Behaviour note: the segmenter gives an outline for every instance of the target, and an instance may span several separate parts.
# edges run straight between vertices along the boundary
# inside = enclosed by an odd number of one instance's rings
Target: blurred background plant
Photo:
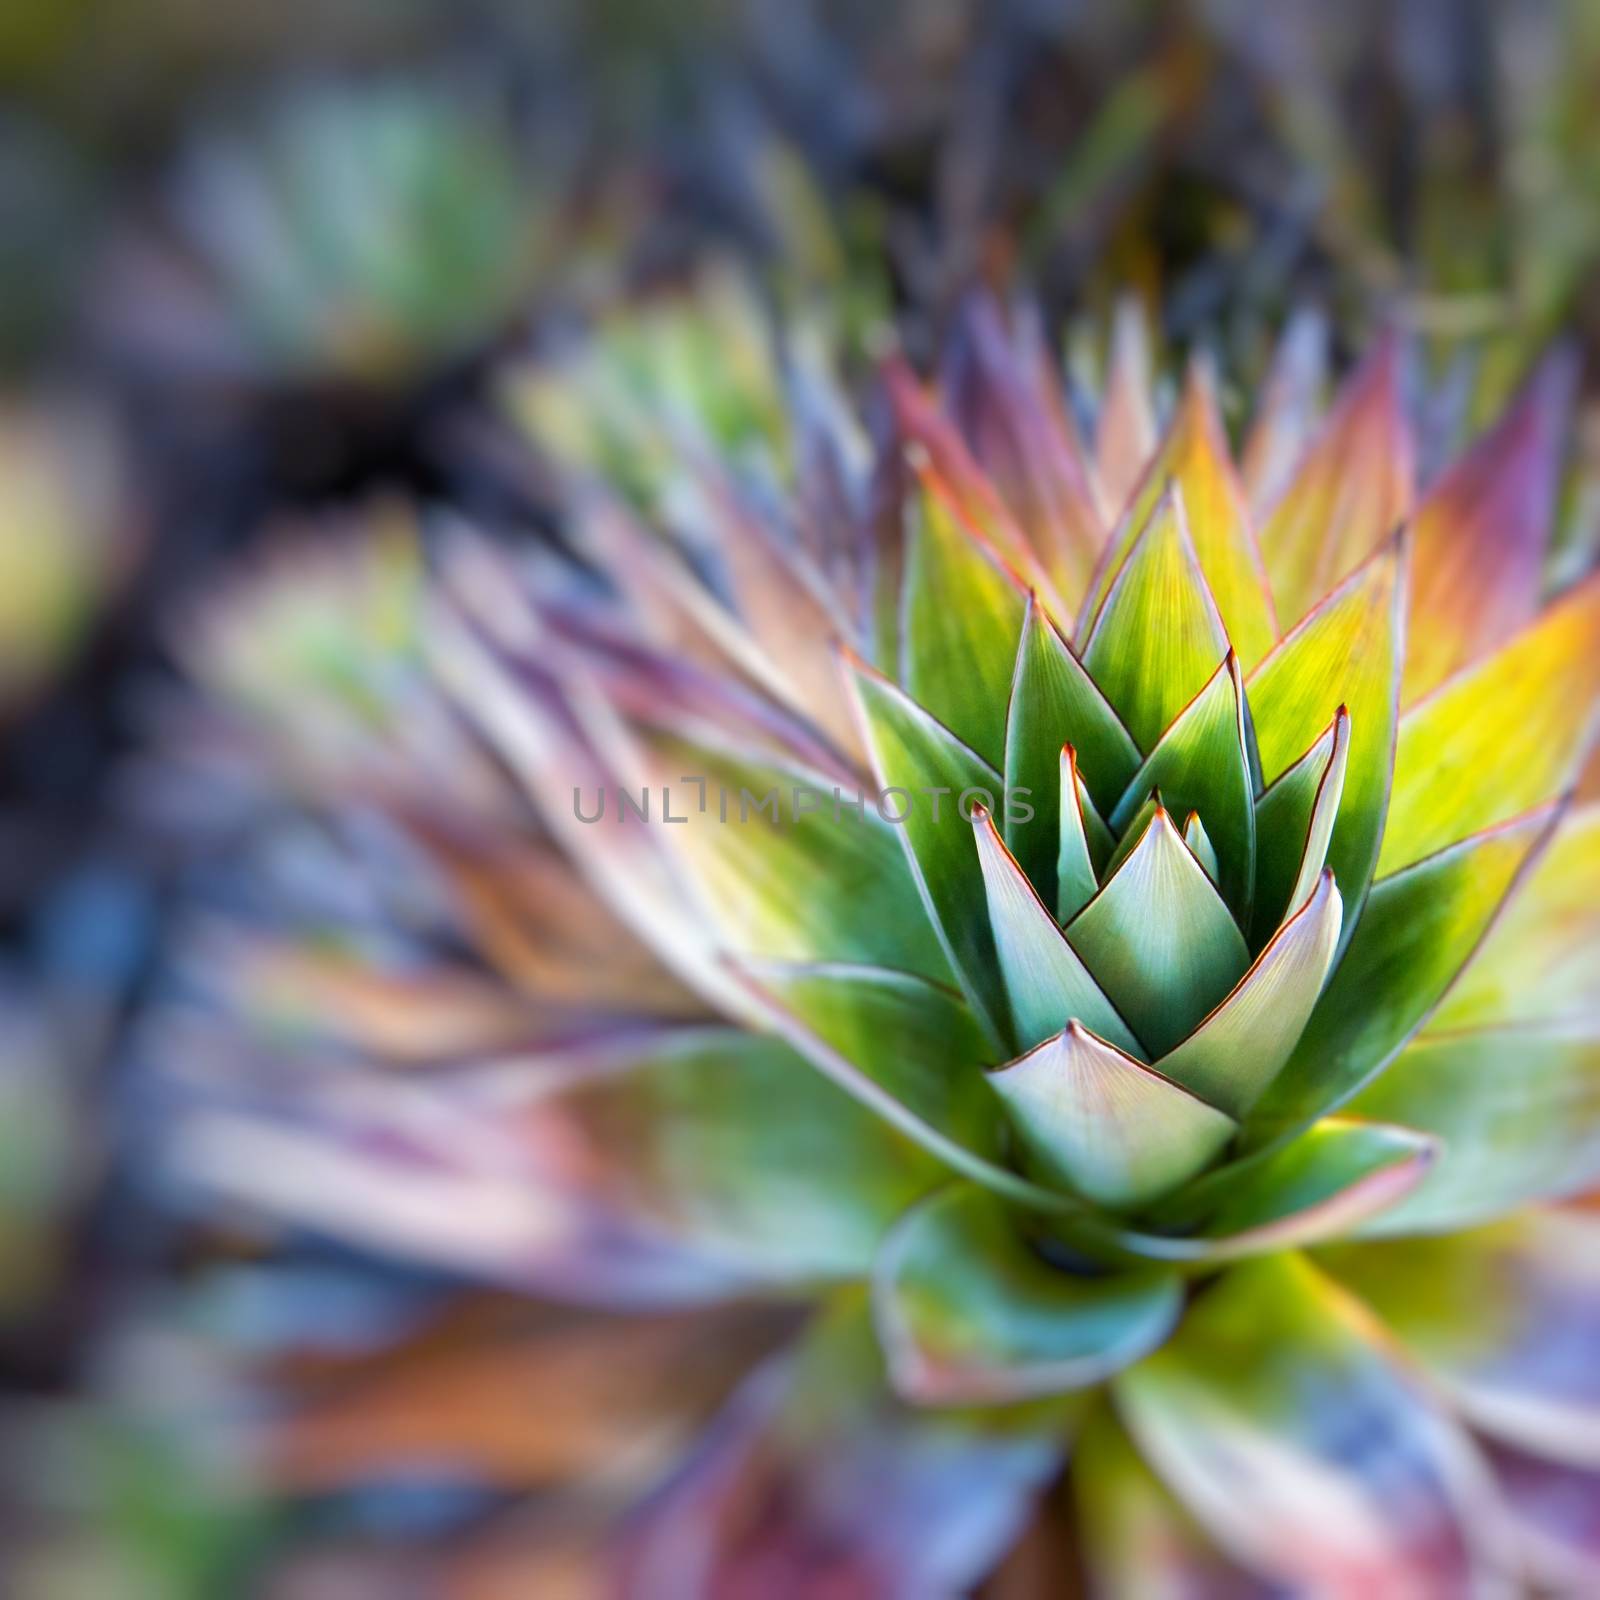
[[[1421,348],[1425,466],[1437,466],[1499,406],[1556,333],[1581,355],[1580,455],[1566,487],[1564,571],[1582,571],[1600,540],[1596,355],[1600,347],[1600,9],[1581,0],[1439,0],[917,3],[406,0],[220,7],[191,0],[13,0],[0,19],[0,961],[0,1430],[9,1460],[42,1463],[0,1483],[0,1557],[47,1593],[217,1594],[259,1571],[288,1572],[284,1593],[353,1571],[373,1592],[405,1538],[466,1529],[606,1460],[612,1436],[582,1429],[554,1464],[508,1450],[495,1388],[463,1379],[485,1356],[564,1374],[561,1327],[514,1296],[460,1289],[461,1272],[364,1258],[179,1204],[146,1158],[151,997],[220,995],[305,1056],[437,1061],[617,1007],[678,1016],[691,1003],[611,926],[549,931],[551,909],[579,898],[500,772],[431,698],[414,637],[421,553],[464,512],[560,547],[547,485],[506,449],[492,389],[514,350],[557,359],[598,334],[617,437],[586,444],[651,462],[626,404],[645,372],[679,372],[700,415],[719,384],[755,444],[781,413],[738,305],[711,329],[673,316],[674,290],[733,258],[865,367],[890,321],[914,357],[934,352],[974,281],[1031,288],[1086,393],[1109,362],[1137,373],[1153,348],[1215,347],[1231,423],[1271,368],[1274,332],[1297,315],[1288,356],[1316,377],[1392,321]],[[293,1430],[252,1488],[237,1426],[226,1466],[163,1442],[174,1398],[185,1417],[286,1407],[314,1437],[359,1438],[400,1413],[406,1461],[469,1460],[474,1471],[378,1494],[383,1451],[330,1445],[324,1477]],[[609,1421],[623,1433],[665,1414],[657,1465],[764,1344],[755,1327],[728,1334],[729,1366],[665,1397],[647,1383]],[[580,1564],[533,1512],[517,1521],[502,1585]],[[291,928],[265,948],[220,936],[217,907]],[[650,1475],[644,1467],[609,1499],[595,1488],[563,1527],[597,1526]],[[206,1060],[221,1041],[181,1035],[176,1046]],[[670,1352],[676,1326],[640,1335]]]

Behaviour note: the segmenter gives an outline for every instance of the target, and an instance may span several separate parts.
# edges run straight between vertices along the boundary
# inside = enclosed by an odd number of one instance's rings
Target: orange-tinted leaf
[[[1277,640],[1277,627],[1267,580],[1242,488],[1232,461],[1211,377],[1199,362],[1192,364],[1180,403],[1121,524],[1115,545],[1106,554],[1091,597],[1091,607],[1102,598],[1169,481],[1177,484],[1182,496],[1191,539],[1225,627],[1246,671],[1255,665]]]
[[[962,433],[1068,604],[1076,604],[1094,568],[1106,536],[1083,457],[1061,398],[1059,377],[1052,371],[1036,319],[1022,315],[1015,330],[1006,330],[994,299],[979,294],[965,304],[944,372],[948,403]]]
[[[1349,381],[1336,406],[1290,482],[1269,513],[1261,532],[1261,545],[1280,617],[1287,623],[1299,618],[1390,535],[1408,512],[1413,491],[1413,446],[1400,395],[1400,347],[1394,337],[1385,337]]]
[[[1538,605],[1573,376],[1572,362],[1564,354],[1548,357],[1504,418],[1434,483],[1417,508],[1413,524],[1412,596],[1403,698],[1409,705],[1471,660],[1504,641],[1533,615]]]
[[[1454,678],[1405,714],[1400,724],[1391,804],[1378,871],[1390,873],[1454,841],[1549,800],[1574,780],[1591,744],[1600,703],[1600,577],[1597,573],[1572,590],[1502,648]]]

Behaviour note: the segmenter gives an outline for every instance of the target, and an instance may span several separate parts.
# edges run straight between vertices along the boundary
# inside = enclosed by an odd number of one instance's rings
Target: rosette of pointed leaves
[[[1600,1246],[1587,1215],[1553,1209],[1599,1176],[1594,815],[1563,803],[1587,753],[1600,679],[1595,580],[1548,598],[1542,575],[1561,439],[1564,374],[1553,360],[1460,462],[1418,487],[1397,342],[1381,341],[1326,414],[1290,393],[1252,419],[1245,460],[1290,463],[1247,486],[1235,468],[1210,375],[1196,364],[1165,420],[1124,363],[1085,437],[1034,323],[973,305],[933,389],[890,360],[867,428],[793,343],[754,382],[782,405],[740,435],[645,405],[544,439],[570,476],[575,522],[605,587],[531,582],[484,550],[445,561],[430,664],[522,783],[596,895],[724,1020],[463,1068],[402,1098],[380,1082],[304,1090],[289,1124],[215,1113],[186,1130],[190,1172],[302,1220],[613,1305],[848,1284],[794,1358],[742,1389],[705,1455],[656,1501],[629,1556],[647,1580],[674,1571],[717,1585],[854,1581],[875,1593],[935,1593],[971,1582],[1004,1550],[1069,1447],[1082,1559],[1104,1592],[1140,1592],[1164,1578],[1340,1593],[1458,1591],[1522,1564],[1549,1575],[1590,1559],[1589,1379],[1567,1355],[1595,1332],[1582,1266]],[[609,493],[604,472],[622,458],[651,464]],[[626,381],[590,371],[570,379],[569,396]],[[715,350],[715,324],[682,337]]]
[[[548,197],[530,171],[510,118],[458,86],[398,78],[357,85],[302,85],[260,108],[253,119],[197,137],[173,180],[163,223],[132,238],[114,265],[104,313],[119,344],[186,375],[277,384],[341,383],[379,391],[413,383],[482,348],[518,314],[546,259]]]

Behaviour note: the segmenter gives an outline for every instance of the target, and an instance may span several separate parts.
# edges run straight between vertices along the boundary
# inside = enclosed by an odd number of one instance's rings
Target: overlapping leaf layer
[[[868,430],[804,330],[769,360],[725,295],[681,338],[671,322],[588,352],[581,375],[538,369],[516,379],[517,404],[568,489],[576,530],[608,581],[525,576],[471,545],[448,552],[427,630],[430,662],[462,714],[499,753],[628,946],[643,945],[717,1027],[649,1024],[523,1073],[460,1070],[434,1092],[451,1117],[510,1141],[516,1181],[552,1190],[548,1213],[508,1215],[496,1269],[544,1288],[583,1277],[610,1302],[871,1281],[817,1336],[824,1355],[871,1318],[885,1364],[889,1516],[921,1517],[920,1450],[1000,1464],[1026,1498],[1081,1424],[1079,1495],[1090,1569],[1115,1592],[1141,1540],[1215,1580],[1341,1594],[1462,1592],[1517,1559],[1488,1462],[1461,1417],[1506,1448],[1592,1471],[1559,1408],[1594,1402],[1530,1317],[1452,1341],[1388,1263],[1433,1256],[1408,1234],[1490,1224],[1532,1202],[1574,1197],[1600,1179],[1597,813],[1571,801],[1600,701],[1600,579],[1546,600],[1537,576],[1559,462],[1561,382],[1537,373],[1508,421],[1419,490],[1398,340],[1381,341],[1265,504],[1235,469],[1213,375],[1195,364],[1152,447],[1127,432],[1158,410],[1121,338],[1090,442],[1032,323],[984,301],[966,308],[956,365],[929,384],[891,359]],[[801,1469],[853,1473],[867,1422],[805,1421],[830,1359],[797,1365],[745,1466],[785,1502]],[[1548,1315],[1593,1334],[1594,1309],[1563,1276],[1541,1234],[1489,1230],[1445,1251],[1432,1281],[1455,1309],[1482,1270],[1532,1285]],[[504,1197],[504,1168],[431,1139],[426,1162],[439,1192]],[[921,1550],[909,1569],[934,1588],[970,1579],[1013,1526],[994,1514],[947,1563]],[[370,1192],[386,1160],[359,1101],[338,1116]],[[1409,1338],[1455,1408],[1396,1359],[1361,1300]],[[700,351],[649,387],[624,381],[648,349]],[[905,1531],[840,1529],[830,1531],[892,1566]],[[590,418],[582,395],[622,384],[631,404]],[[1573,1218],[1575,1249],[1600,1252],[1590,1219]]]

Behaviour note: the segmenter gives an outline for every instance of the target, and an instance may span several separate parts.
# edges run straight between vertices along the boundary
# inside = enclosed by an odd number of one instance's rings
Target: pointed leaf
[[[1535,614],[1540,599],[1545,551],[1552,524],[1562,444],[1575,372],[1569,351],[1547,357],[1503,419],[1434,483],[1417,508],[1413,524],[1412,596],[1403,700],[1411,704],[1471,660],[1504,641]]]
[[[1571,591],[1501,650],[1464,672],[1408,712],[1400,724],[1392,799],[1379,870],[1390,873],[1460,838],[1548,800],[1573,781],[1590,746],[1600,690],[1600,578],[1598,573]]]
[[[1214,884],[1219,883],[1220,869],[1217,856],[1198,814],[1191,810],[1185,821],[1183,831],[1184,841],[1199,864]]]
[[[1098,891],[1099,873],[1111,857],[1114,839],[1096,811],[1077,768],[1076,752],[1070,744],[1063,747],[1060,758],[1060,809],[1056,865],[1056,911],[1059,922],[1069,921]]]
[[[1165,728],[1202,688],[1230,646],[1191,543],[1181,497],[1174,491],[1162,494],[1109,589],[1087,635],[1083,651],[1084,665],[1118,713],[1140,751],[1151,750]]]
[[[938,409],[905,361],[897,356],[886,363],[881,372],[900,436],[914,447],[906,452],[922,493],[937,498],[947,512],[1044,597],[1053,613],[1062,614],[1050,577],[993,484],[973,458],[962,435]]]
[[[700,483],[708,522],[725,567],[743,628],[771,665],[770,681],[781,686],[784,701],[811,719],[847,755],[859,757],[858,734],[849,712],[836,669],[834,641],[852,631],[827,594],[826,584],[806,557],[780,537],[767,521],[743,504],[725,479],[707,472]]]
[[[1591,805],[1568,813],[1468,965],[1430,1021],[1430,1033],[1488,1026],[1580,1024],[1600,1025],[1600,837],[1600,806]]]
[[[971,1019],[964,1020],[956,996],[932,994],[904,975],[856,968],[766,966],[742,976],[761,1017],[824,1075],[953,1170],[1010,1199],[1046,1211],[1073,1213],[1084,1209],[1070,1197],[1026,1179],[999,1160],[1004,1116],[982,1068],[990,1057],[971,1058]]]
[[[1332,1249],[1321,1261],[1325,1269],[1369,1305],[1443,1386],[1472,1425],[1524,1450],[1600,1469],[1600,1365],[1592,1357],[1600,1341],[1600,1216],[1552,1211],[1532,1214],[1498,1226],[1444,1238],[1394,1240]]]
[[[741,676],[787,702],[793,692],[738,617],[709,590],[675,546],[646,527],[630,510],[608,498],[593,498],[576,512],[583,543],[603,562],[627,602],[629,615],[641,626],[645,637],[679,658],[726,672],[731,667]]]
[[[874,1273],[873,1300],[876,1323],[896,1390],[919,1404],[1007,1404],[1095,1384],[1148,1353],[1170,1332],[1182,1307],[1181,1282],[1172,1272],[1150,1269],[1112,1276],[1077,1276],[1049,1265],[1018,1231],[1018,1220],[997,1198],[970,1184],[954,1184],[908,1212],[885,1245]]]
[[[1067,929],[1067,938],[1112,1003],[1147,1049],[1159,1054],[1173,1048],[1225,995],[1250,964],[1244,941],[1217,892],[1184,843],[1164,811],[1158,810],[1132,853]]]
[[[1156,444],[1156,423],[1153,400],[1150,342],[1143,309],[1131,296],[1119,300],[1114,312],[1104,398],[1095,439],[1096,466],[1105,501],[1113,517],[1118,516],[1136,487]]]
[[[1223,871],[1216,863],[1216,853],[1198,811],[1191,811],[1184,821],[1184,842],[1211,882],[1216,883]]]
[[[1342,798],[1350,745],[1350,717],[1342,705],[1329,728],[1301,758],[1265,790],[1256,805],[1256,893],[1252,925],[1256,943],[1267,938],[1293,909],[1303,903],[1323,869]]]
[[[924,902],[958,980],[995,1041],[1002,1039],[1006,1003],[988,919],[980,912],[984,902],[982,873],[961,803],[963,794],[992,810],[1002,790],[999,775],[925,710],[858,659],[847,663],[880,795],[892,814],[905,813],[896,826],[922,892]]]
[[[1394,337],[1385,337],[1351,378],[1320,433],[1262,526],[1261,547],[1281,618],[1286,624],[1301,617],[1400,525],[1409,508],[1413,489],[1414,449],[1400,394],[1400,349]]]
[[[1246,746],[1246,707],[1236,657],[1230,652],[1200,692],[1169,727],[1132,780],[1107,821],[1115,832],[1128,826],[1146,796],[1159,791],[1164,806],[1175,816],[1196,812],[1215,851],[1221,892],[1238,920],[1247,921],[1253,885],[1255,846],[1254,793]]]
[[[989,1081],[1005,1102],[1033,1170],[1102,1206],[1133,1208],[1167,1192],[1199,1172],[1221,1152],[1236,1129],[1232,1119],[1073,1023],[1061,1034],[992,1074]]]
[[[999,1111],[983,1077],[983,1066],[993,1057],[969,1009],[955,992],[902,973],[842,964],[793,964],[749,963],[742,969],[748,981],[775,1009],[775,1023],[801,1050],[851,1094],[919,1139],[930,1129],[943,1140],[986,1156],[994,1151]],[[809,1048],[814,1040],[825,1049]]]
[[[1396,1120],[1438,1136],[1444,1150],[1436,1168],[1417,1192],[1370,1230],[1384,1234],[1455,1229],[1490,1220],[1537,1200],[1580,1194],[1600,1182],[1600,1041],[1591,1030],[1532,1030],[1507,1027],[1416,1039],[1350,1106],[1352,1114]]]
[[[662,736],[648,740],[654,763],[652,801],[670,797],[648,825],[680,858],[701,890],[706,916],[736,955],[791,960],[859,961],[919,973],[936,981],[949,981],[952,971],[926,915],[895,829],[868,803],[857,810],[858,788],[842,789],[826,777],[800,768],[740,757],[690,740]],[[596,832],[616,825],[605,816],[590,829]]]
[[[1327,377],[1329,330],[1326,317],[1313,308],[1302,306],[1294,311],[1281,332],[1243,450],[1241,470],[1252,510],[1259,511],[1279,498],[1316,433]]]
[[[1100,873],[1101,883],[1108,882],[1143,840],[1157,813],[1164,810],[1159,794],[1151,793],[1144,800],[1128,825],[1123,829]]]
[[[1115,1382],[1114,1393],[1123,1419],[1155,1470],[1230,1555],[1295,1594],[1465,1594],[1477,1592],[1501,1561],[1492,1494],[1481,1461],[1429,1389],[1376,1338],[1366,1313],[1298,1256],[1284,1254],[1237,1266],[1192,1306],[1173,1340]]]
[[[977,812],[973,826],[986,891],[988,910],[1019,1048],[1026,1050],[1059,1031],[1074,1018],[1128,1052],[1137,1054],[1140,1046],[1090,974],[1002,842],[989,814]]]
[[[1267,581],[1241,485],[1231,459],[1212,380],[1201,362],[1191,364],[1184,392],[1163,441],[1144,474],[1115,540],[1103,558],[1090,605],[1099,604],[1168,483],[1175,482],[1181,495],[1196,555],[1228,635],[1247,670],[1263,657],[1277,640],[1277,628]]]
[[[1007,700],[1028,596],[1018,583],[960,524],[938,497],[923,491],[912,531],[902,626],[902,680],[911,695],[985,759],[997,765],[1005,758]]]
[[[1326,855],[1346,904],[1345,940],[1355,927],[1375,865],[1384,828],[1393,759],[1404,611],[1403,540],[1385,547],[1304,620],[1280,644],[1252,676],[1247,687],[1265,781],[1270,785],[1298,761],[1343,706],[1350,718],[1350,743],[1342,794]]]
[[[1153,1220],[1165,1228],[1197,1231],[1197,1239],[1212,1241],[1211,1259],[1226,1259],[1300,1247],[1347,1236],[1353,1229],[1397,1205],[1423,1182],[1438,1156],[1438,1143],[1428,1135],[1398,1126],[1328,1117],[1289,1141],[1237,1160],[1204,1177],[1157,1211]]]
[[[1158,1061],[1159,1071],[1235,1117],[1241,1117],[1265,1091],[1291,1054],[1314,1007],[1332,963],[1341,924],[1342,904],[1330,873],[1323,872],[1312,895],[1288,921],[1225,1000],[1174,1050]]]
[[[945,371],[945,389],[960,430],[1068,603],[1083,592],[1105,538],[1085,463],[1060,397],[1058,376],[1052,371],[1035,318],[1021,317],[1015,336],[1008,334],[992,296],[971,296],[963,308]]]
[[[1557,814],[1547,808],[1457,844],[1375,885],[1360,925],[1289,1061],[1251,1118],[1253,1130],[1260,1134],[1296,1126],[1343,1103],[1372,1078],[1419,1029],[1471,955],[1528,862],[1550,836]]]
[[[1139,762],[1139,753],[1115,712],[1037,604],[1030,601],[1013,677],[1006,732],[1005,776],[1008,793],[1026,792],[1034,817],[1024,822],[1005,822],[1006,842],[1047,901],[1054,901],[1057,809],[1065,793],[1060,787],[1059,758],[1064,743],[1074,746],[1097,804],[1112,805]]]

